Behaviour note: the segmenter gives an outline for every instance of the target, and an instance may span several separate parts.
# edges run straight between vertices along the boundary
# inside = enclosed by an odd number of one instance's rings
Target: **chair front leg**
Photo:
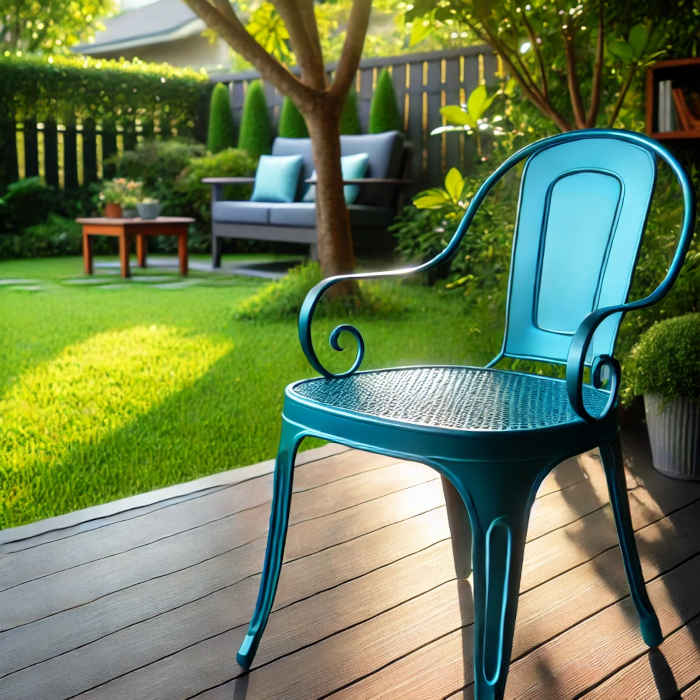
[[[237,660],[241,667],[247,670],[251,665],[267,623],[277,588],[284,553],[292,491],[294,459],[300,439],[297,432],[287,423],[283,421],[281,438],[275,467],[273,492],[267,544],[258,596],[254,612],[246,635],[237,654]]]
[[[600,450],[619,538],[619,543],[632,597],[640,618],[640,626],[643,639],[648,646],[655,647],[662,643],[663,637],[658,619],[647,594],[631,521],[631,517],[624,473],[624,466],[619,439],[617,436],[613,441],[601,443]]]
[[[471,572],[472,539],[468,516],[463,500],[453,485],[446,477],[442,476],[442,485],[451,537],[455,574],[457,578],[462,579],[467,578]]]

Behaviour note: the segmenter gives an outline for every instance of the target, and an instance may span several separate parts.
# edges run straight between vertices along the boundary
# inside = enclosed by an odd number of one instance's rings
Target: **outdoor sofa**
[[[219,177],[203,178],[203,182],[212,185],[212,265],[220,268],[222,238],[295,242],[309,245],[311,257],[317,259],[316,206],[309,192],[314,171],[310,139],[276,137],[272,147],[272,157],[301,156],[301,163],[291,197],[294,201],[274,201],[278,196],[275,180],[280,169],[270,170],[279,161],[270,161],[270,156],[262,156],[255,178]],[[390,131],[376,134],[340,136],[346,197],[356,251],[365,252],[385,251],[391,248],[391,237],[386,231],[400,205],[400,186],[408,182],[403,177],[409,165],[410,149],[401,132]],[[229,201],[222,198],[224,185],[245,183],[255,183],[252,201]],[[345,174],[346,157],[348,162],[367,161],[363,176],[348,178]],[[269,196],[265,196],[266,183]]]

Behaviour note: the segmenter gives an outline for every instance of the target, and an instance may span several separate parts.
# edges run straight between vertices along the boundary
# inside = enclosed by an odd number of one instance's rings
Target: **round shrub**
[[[293,138],[305,138],[309,136],[307,127],[304,118],[292,100],[288,97],[284,97],[281,109],[278,127],[278,135],[282,137]]]
[[[396,96],[392,79],[386,68],[381,71],[377,81],[374,94],[370,104],[369,127],[369,133],[379,133],[392,130],[402,130],[403,124]]]
[[[340,134],[361,134],[361,125],[358,112],[357,99],[357,94],[355,89],[351,88],[346,97],[340,119]]]
[[[217,83],[212,92],[210,104],[207,140],[207,149],[212,153],[217,153],[227,148],[235,146],[233,117],[230,107],[228,90],[224,84]]]
[[[248,152],[252,156],[257,159],[261,155],[270,152],[272,133],[266,99],[261,81],[255,80],[248,87],[245,97],[239,133],[238,148]]]
[[[658,322],[643,333],[632,350],[626,364],[627,378],[633,395],[650,394],[657,394],[667,399],[678,397],[685,397],[697,400],[700,395],[700,313],[691,313]]]

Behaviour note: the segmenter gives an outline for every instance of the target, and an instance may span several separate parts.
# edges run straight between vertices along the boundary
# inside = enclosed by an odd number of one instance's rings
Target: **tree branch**
[[[521,15],[536,56],[542,81],[542,94],[545,100],[548,100],[548,85],[545,67],[541,51],[539,47],[535,33],[531,25],[526,16],[525,10]]]
[[[313,91],[296,78],[262,47],[246,30],[232,9],[225,16],[208,0],[185,0],[189,7],[213,29],[235,50],[256,67],[263,79],[268,81],[280,90],[284,94],[288,95],[300,103],[312,96]]]
[[[627,93],[630,87],[638,67],[638,63],[634,63],[631,67],[628,75],[616,101],[609,123],[610,128],[612,128],[616,120]]]
[[[313,6],[313,0],[275,0],[274,4],[287,29],[295,56],[301,71],[302,82],[316,90],[323,90],[326,86],[325,73],[323,59]]]
[[[344,98],[351,86],[358,67],[368,27],[371,5],[371,0],[354,0],[347,26],[346,36],[341,55],[336,68],[334,79],[328,93],[339,99]]]
[[[574,42],[572,37],[568,35],[563,28],[562,33],[564,40],[567,71],[567,83],[574,116],[574,120],[577,128],[585,128],[585,121],[584,109],[581,96],[578,78],[576,74],[576,62]]]
[[[586,121],[585,126],[588,128],[594,127],[596,122],[598,112],[600,107],[602,70],[604,58],[604,21],[603,4],[601,1],[599,5],[598,30],[598,34],[596,47],[595,60],[591,91],[591,99],[588,111],[586,115]]]

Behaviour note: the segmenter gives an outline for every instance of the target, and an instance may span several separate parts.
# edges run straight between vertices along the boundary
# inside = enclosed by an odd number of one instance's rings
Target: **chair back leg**
[[[619,539],[619,543],[632,597],[640,618],[640,626],[643,639],[648,646],[655,647],[662,643],[663,637],[658,619],[647,594],[632,526],[624,472],[624,467],[619,438],[617,436],[613,441],[600,443],[600,450]]]
[[[248,631],[236,656],[239,665],[245,669],[249,668],[255,655],[270,614],[278,584],[284,553],[292,491],[294,459],[300,439],[296,429],[283,420],[281,438],[275,466],[273,491],[267,543],[258,597]]]

